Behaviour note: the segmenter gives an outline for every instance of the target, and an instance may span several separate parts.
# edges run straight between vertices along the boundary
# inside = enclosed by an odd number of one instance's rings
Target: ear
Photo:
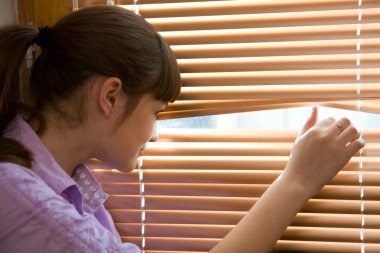
[[[104,116],[109,117],[117,110],[117,105],[121,104],[121,100],[125,98],[122,87],[122,84],[120,79],[115,77],[108,77],[110,78],[103,79],[101,83],[100,82],[100,87],[98,100],[100,109]]]

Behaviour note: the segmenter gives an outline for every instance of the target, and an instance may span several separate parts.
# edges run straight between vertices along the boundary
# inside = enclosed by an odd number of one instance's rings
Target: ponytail
[[[28,49],[34,42],[38,35],[38,29],[31,26],[18,25],[14,25],[0,29],[0,162],[9,162],[16,163],[29,168],[31,167],[32,159],[31,153],[21,144],[11,139],[5,138],[3,136],[5,128],[20,110],[22,106],[22,102],[20,84],[20,69]]]

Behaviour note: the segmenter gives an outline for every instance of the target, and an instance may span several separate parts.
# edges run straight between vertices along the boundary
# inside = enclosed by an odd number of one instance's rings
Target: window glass
[[[275,130],[296,129],[300,129],[310,114],[311,110],[311,107],[302,107],[298,108],[281,109],[229,114],[218,115],[186,118],[166,120],[162,120],[158,121],[158,128],[195,128],[218,129],[260,129]],[[348,117],[359,129],[372,128],[380,128],[380,115],[377,114],[347,110],[322,107],[319,107],[319,120],[329,117],[335,117],[337,120],[342,117]]]

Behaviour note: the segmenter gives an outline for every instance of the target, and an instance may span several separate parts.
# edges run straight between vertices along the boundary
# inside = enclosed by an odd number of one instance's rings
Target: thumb
[[[310,116],[305,123],[303,127],[298,136],[298,137],[304,134],[305,133],[317,123],[318,117],[318,108],[315,106],[312,107],[312,112]]]

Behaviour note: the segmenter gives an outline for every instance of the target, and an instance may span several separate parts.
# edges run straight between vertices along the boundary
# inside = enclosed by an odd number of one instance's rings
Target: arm
[[[277,240],[282,234],[291,221],[307,200],[304,192],[302,188],[295,185],[290,184],[282,177],[278,178],[256,203],[242,220],[238,224],[235,229],[230,232],[211,252],[213,253],[236,252],[236,253],[251,252],[259,253],[270,252]]]
[[[343,126],[342,130],[337,126],[335,120],[331,118],[325,120],[314,126],[317,118],[317,112],[315,108],[312,115],[306,124],[297,140],[288,163],[283,173],[268,189],[232,231],[217,245],[209,252],[214,253],[225,253],[229,252],[240,253],[252,252],[259,253],[270,252],[276,242],[297,213],[309,199],[317,193],[326,183],[330,181],[358,150],[364,146],[364,142],[357,139],[360,135],[347,119],[344,118],[339,121]]]

